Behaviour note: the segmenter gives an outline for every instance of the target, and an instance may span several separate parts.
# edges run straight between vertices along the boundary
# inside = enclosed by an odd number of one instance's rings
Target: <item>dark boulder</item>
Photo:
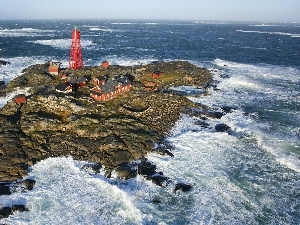
[[[4,86],[5,84],[5,82],[4,81],[0,81],[0,86]]]
[[[13,205],[12,207],[12,211],[18,211],[23,212],[27,210],[25,206],[26,205]]]
[[[160,197],[158,196],[154,196],[152,200],[153,203],[160,204],[162,201]]]
[[[135,167],[129,163],[123,163],[119,165],[118,166],[116,170],[117,173],[119,178],[124,179],[128,179],[136,177],[137,173],[137,171]]]
[[[0,60],[0,66],[9,65],[10,63],[10,62],[2,60]]]
[[[5,207],[0,208],[0,219],[6,218],[10,216],[14,211],[18,211],[23,212],[28,210],[25,205],[12,205],[12,207],[5,206]]]
[[[227,114],[228,113],[230,113],[234,110],[236,110],[236,108],[228,106],[222,106],[221,108],[223,112]]]
[[[24,179],[26,180],[22,181],[22,183],[25,187],[27,190],[31,191],[33,188],[36,182],[35,180],[31,179]]]
[[[138,165],[138,174],[143,175],[150,176],[156,173],[156,165],[154,164],[148,160],[147,159],[143,159]]]
[[[189,184],[182,183],[178,183],[175,185],[174,192],[177,192],[175,191],[180,190],[184,192],[190,191],[192,188],[193,187]]]
[[[160,147],[153,150],[153,152],[154,152],[161,155],[167,155],[173,157],[174,157],[174,154],[170,151],[169,150],[162,147]]]
[[[12,182],[0,182],[0,195],[9,195],[12,193],[20,191],[24,192],[29,190],[30,191],[32,190],[36,182],[35,180],[31,179],[26,179],[22,181]]]
[[[222,123],[220,124],[215,125],[215,128],[216,132],[226,132],[231,130],[231,128],[227,125]]]
[[[10,187],[10,183],[6,182],[1,182],[0,185],[0,195],[9,195],[11,194]]]
[[[203,128],[208,128],[209,126],[210,125],[202,120],[198,120],[194,122],[196,123],[194,124],[201,126]]]
[[[10,214],[11,216],[12,212],[12,208],[10,207],[4,207],[0,208],[0,219],[6,218],[9,217]]]
[[[205,113],[207,116],[219,119],[226,114],[222,111],[217,111],[207,110]]]
[[[166,149],[164,150],[166,154],[172,157],[175,157],[173,156],[175,155],[168,150]]]
[[[158,172],[160,173],[156,173],[148,177],[149,181],[150,180],[157,185],[161,186],[162,187],[166,187],[170,182],[169,178],[165,176],[164,176],[162,172]]]
[[[229,78],[231,77],[227,74],[220,74],[219,77],[222,78]]]
[[[100,173],[100,171],[102,167],[102,165],[98,163],[89,163],[84,165],[83,165],[81,169],[85,170],[85,171],[94,173],[97,174],[95,173]]]

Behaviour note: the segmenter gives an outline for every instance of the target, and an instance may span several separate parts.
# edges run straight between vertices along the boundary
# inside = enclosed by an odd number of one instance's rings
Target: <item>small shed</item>
[[[158,89],[157,84],[153,81],[143,81],[142,83],[145,89],[145,90],[150,91],[156,91]]]
[[[66,82],[67,83],[61,83],[56,86],[55,89],[57,92],[67,93],[72,92],[72,85],[71,87],[70,83]]]
[[[14,97],[13,99],[15,103],[19,105],[23,104],[27,102],[26,96],[23,94],[19,94],[15,96]]]
[[[102,62],[102,66],[104,69],[108,69],[110,65],[108,61],[104,61]]]
[[[51,60],[49,67],[48,71],[49,71],[50,74],[54,75],[58,75],[60,70],[60,62],[52,62]]]
[[[154,71],[152,74],[152,78],[155,79],[159,78],[163,73],[160,71]]]

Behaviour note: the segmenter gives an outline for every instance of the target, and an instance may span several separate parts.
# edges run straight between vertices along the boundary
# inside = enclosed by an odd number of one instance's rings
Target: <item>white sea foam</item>
[[[37,36],[44,36],[46,32],[47,33],[51,33],[55,31],[51,30],[44,30],[29,28],[22,28],[20,29],[0,29],[0,37],[17,37],[28,36],[32,37]]]
[[[99,27],[93,27],[88,30],[93,31],[98,31],[109,32],[113,32],[118,31],[120,30],[112,29],[105,28]]]
[[[36,164],[28,175],[37,181],[33,191],[26,193],[15,193],[10,196],[0,196],[0,203],[5,204],[9,201],[17,201],[22,200],[26,205],[29,211],[22,213],[17,213],[6,219],[1,220],[1,223],[16,224],[140,224],[142,220],[141,212],[132,204],[132,200],[125,191],[120,190],[116,185],[112,185],[102,174],[95,177],[80,169],[84,162],[77,162],[70,158],[50,158]]]
[[[70,48],[72,41],[71,39],[51,39],[47,40],[43,40],[27,41],[36,44],[38,44],[50,46],[56,48],[65,50]],[[82,48],[86,48],[92,46],[93,46],[97,45],[90,40],[81,40],[81,44]]]
[[[298,104],[295,96],[297,96],[297,87],[300,71],[293,68],[268,65],[252,65],[233,62],[217,59],[213,63],[224,72],[231,76],[227,79],[219,79],[218,88],[223,91],[219,91],[210,90],[210,96],[198,98],[190,98],[194,101],[213,107],[227,105],[238,107],[245,107],[249,104],[261,111],[268,110],[264,112],[287,116],[290,120],[300,118],[300,112],[291,108],[285,109],[281,108],[279,112],[277,108],[281,103],[290,104]],[[277,140],[281,135],[285,136],[284,132],[279,130],[275,133],[271,134],[270,130],[273,124],[264,124],[261,120],[259,123],[253,121],[247,125],[248,129],[247,133],[253,134],[258,140],[263,136],[261,147],[276,156],[277,161],[290,168],[299,172],[300,168],[299,160],[297,155],[287,150],[293,147],[293,142],[285,137],[285,148],[280,147]],[[234,118],[225,122],[230,124],[234,121],[238,121]],[[259,102],[265,102],[264,105],[259,105]]]
[[[283,25],[275,24],[258,24],[256,25],[251,25],[249,26],[260,27],[278,27]]]
[[[254,221],[254,215],[250,211],[240,210],[239,206],[244,202],[251,202],[251,199],[238,187],[233,184],[224,170],[226,166],[227,151],[232,148],[237,148],[235,138],[224,133],[215,133],[204,131],[195,132],[192,118],[185,116],[177,124],[173,131],[173,135],[168,139],[175,147],[174,153],[175,157],[170,160],[166,160],[160,156],[150,154],[149,159],[157,164],[160,170],[165,172],[165,175],[173,178],[177,182],[185,182],[193,185],[193,190],[189,197],[191,201],[189,205],[185,206],[185,210],[191,212],[190,223],[206,224],[213,223],[226,224],[243,223],[242,221],[250,223]],[[173,206],[173,210],[180,216],[180,206]],[[259,210],[259,206],[252,202],[253,207]],[[221,213],[226,207],[228,210],[226,214]],[[184,195],[180,201],[187,200]],[[218,218],[222,214],[222,217]]]
[[[250,33],[258,33],[263,34],[278,35],[282,35],[286,36],[295,37],[299,38],[300,36],[300,34],[287,33],[283,32],[276,32],[260,31],[244,30],[237,30],[237,32]]]
[[[0,74],[0,80],[6,81],[4,82],[7,83],[14,78],[20,75],[22,70],[25,68],[26,68],[31,65],[42,63],[44,63],[48,60],[47,59],[46,57],[16,57],[12,58],[4,58],[2,59],[11,63],[1,67]]]
[[[231,74],[232,73],[235,75],[243,73],[242,74],[242,75],[250,78],[252,77],[256,79],[260,77],[267,80],[273,80],[275,79],[279,81],[290,81],[296,83],[299,79],[298,75],[300,74],[300,71],[294,68],[289,67],[285,67],[270,65],[263,64],[259,65],[259,64],[255,65],[240,63],[229,61],[219,59],[215,59],[213,63],[217,66],[221,68],[224,70],[229,69]]]
[[[113,22],[110,24],[115,25],[133,25],[137,23],[127,22]]]

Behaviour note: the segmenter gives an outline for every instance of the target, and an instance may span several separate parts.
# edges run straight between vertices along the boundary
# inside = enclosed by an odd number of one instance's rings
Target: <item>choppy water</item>
[[[25,193],[15,193],[9,196],[0,196],[0,207],[18,203],[26,204],[29,211],[15,214],[6,219],[1,219],[0,223],[17,224],[222,224],[300,224],[300,88],[299,84],[300,72],[300,24],[231,23],[170,21],[0,21],[0,59],[10,61],[11,64],[0,68],[0,79],[7,82],[20,74],[22,69],[32,64],[43,63],[52,60],[60,61],[66,66],[68,62],[71,30],[75,24],[79,26],[82,36],[83,55],[85,65],[97,65],[107,59],[111,64],[128,65],[143,64],[158,60],[187,60],[198,66],[211,68],[215,75],[219,90],[211,89],[209,96],[189,97],[192,100],[218,109],[223,106],[230,106],[237,109],[219,119],[211,119],[207,121],[211,127],[219,123],[225,123],[233,129],[232,134],[214,132],[213,128],[202,128],[196,124],[199,118],[183,115],[174,128],[167,140],[174,145],[174,158],[152,154],[148,156],[166,176],[172,177],[174,183],[163,189],[140,177],[122,182],[116,178],[106,179],[102,173],[94,175],[80,169],[85,162],[79,162],[69,158],[49,158],[35,165],[29,175],[37,181],[33,191]],[[185,193],[173,192],[174,184],[180,181],[193,184],[192,191]],[[16,93],[28,91],[18,89],[12,94],[0,99],[1,106]],[[153,198],[162,200],[160,204],[152,203]]]

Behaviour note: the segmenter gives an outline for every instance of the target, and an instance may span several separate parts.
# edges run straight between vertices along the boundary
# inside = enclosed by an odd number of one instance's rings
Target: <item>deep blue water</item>
[[[234,134],[217,133],[212,129],[204,129],[196,125],[197,118],[193,118],[183,115],[167,140],[175,146],[173,159],[152,154],[148,156],[168,176],[177,181],[190,182],[194,187],[192,191],[186,194],[174,194],[171,187],[163,189],[154,186],[140,177],[127,181],[120,181],[116,178],[109,180],[102,175],[90,177],[80,170],[81,163],[68,158],[49,159],[36,165],[30,175],[37,180],[36,190],[28,194],[17,193],[13,196],[0,197],[0,206],[18,202],[26,203],[31,211],[12,216],[0,222],[22,224],[151,224],[150,222],[161,224],[300,224],[300,218],[300,84],[300,23],[270,23],[252,22],[246,23],[186,21],[107,21],[0,21],[0,60],[8,60],[12,64],[0,68],[0,79],[7,82],[20,74],[22,69],[32,64],[46,62],[50,60],[60,61],[66,66],[68,62],[71,32],[75,24],[81,29],[84,65],[99,65],[103,60],[107,60],[112,64],[128,65],[145,64],[158,60],[187,60],[196,65],[209,68],[214,74],[214,79],[218,81],[218,90],[211,89],[208,96],[191,96],[190,99],[217,109],[223,106],[231,106],[237,109],[218,120],[208,119],[210,126],[220,123],[227,123],[232,129]],[[67,195],[81,204],[82,210],[78,210]],[[150,202],[153,197],[159,197],[163,202],[157,205]],[[73,186],[66,182],[66,177],[74,183],[80,183],[82,187]],[[0,99],[1,107],[11,95]],[[188,87],[181,88],[190,91]]]

